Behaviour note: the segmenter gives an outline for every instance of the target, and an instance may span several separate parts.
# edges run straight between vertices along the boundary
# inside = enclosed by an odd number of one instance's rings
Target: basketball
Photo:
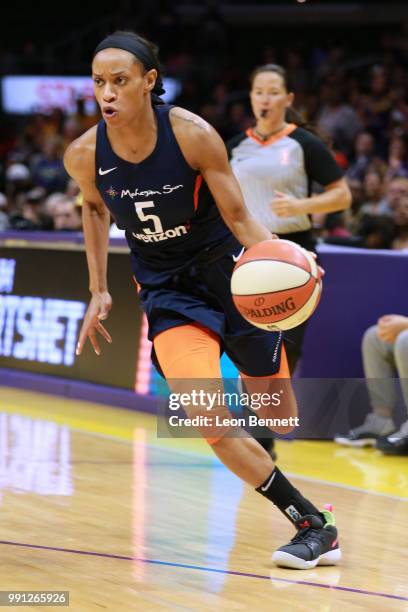
[[[231,290],[234,303],[241,315],[249,322],[255,326],[268,331],[286,330],[294,328],[308,319],[314,311],[319,301],[322,288],[321,276],[317,265],[311,254],[295,243],[285,240],[268,240],[257,244],[246,251],[236,264],[231,280]]]

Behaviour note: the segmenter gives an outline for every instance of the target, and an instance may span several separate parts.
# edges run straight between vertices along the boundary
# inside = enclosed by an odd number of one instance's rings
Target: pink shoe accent
[[[308,527],[310,527],[311,526],[309,522],[307,521],[305,521],[299,525],[301,529]]]
[[[324,507],[324,509],[329,511],[332,512],[333,510],[333,505],[331,504],[325,504]]]

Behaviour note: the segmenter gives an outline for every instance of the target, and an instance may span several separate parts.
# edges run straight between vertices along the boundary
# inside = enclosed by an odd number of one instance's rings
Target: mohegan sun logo
[[[117,194],[118,196],[118,192],[111,186],[105,192],[108,194],[111,199],[114,199]]]

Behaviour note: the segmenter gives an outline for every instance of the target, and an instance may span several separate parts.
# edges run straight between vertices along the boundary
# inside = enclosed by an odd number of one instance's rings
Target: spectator
[[[68,198],[64,200],[62,198],[54,203],[52,217],[55,231],[82,231],[81,207],[75,205],[75,201]]]
[[[62,160],[62,154],[60,141],[57,137],[47,138],[42,148],[42,153],[36,163],[32,170],[33,179],[36,185],[44,187],[49,194],[55,191],[64,191],[66,185],[68,180],[68,176],[65,171]]]
[[[359,121],[356,113],[354,109],[343,101],[337,86],[324,85],[324,95],[325,103],[320,112],[318,119],[318,128],[324,133],[328,134],[332,140],[335,147],[347,154],[351,152],[354,140],[360,127]]]
[[[408,196],[404,196],[398,200],[394,207],[393,215],[393,219],[396,226],[396,235],[392,243],[392,248],[398,250],[408,250]]]
[[[12,207],[16,197],[19,193],[24,192],[31,186],[31,177],[30,172],[27,166],[21,163],[13,163],[7,167],[5,174],[6,197]]]
[[[45,194],[45,190],[39,186],[26,193],[22,193],[16,198],[14,208],[10,216],[10,224],[12,229],[31,231],[46,230],[52,230],[52,224],[50,218],[45,215],[43,209]]]
[[[337,212],[328,213],[324,221],[322,236],[324,238],[347,238],[351,237],[351,233],[346,226],[346,222],[345,211],[339,211]]]
[[[403,71],[403,78],[404,80],[395,92],[390,118],[391,120],[391,129],[405,130],[406,131],[408,127],[408,105],[406,101],[406,92],[405,71]],[[394,76],[397,80],[397,76],[401,73],[396,71]]]
[[[364,334],[362,345],[362,352],[364,371],[367,382],[372,410],[367,416],[363,424],[351,430],[345,435],[337,435],[334,440],[339,444],[357,447],[370,446],[375,446],[385,454],[408,455],[408,418],[398,429],[393,419],[393,416],[397,401],[397,396],[393,378],[399,376],[406,408],[408,412],[408,317],[400,315],[390,314],[383,316],[377,321],[377,325],[370,327]]]
[[[62,128],[63,138],[62,148],[65,150],[72,141],[79,137],[81,133],[81,129],[80,122],[74,117],[68,117],[65,121]]]
[[[7,205],[7,200],[6,196],[2,193],[0,193],[0,232],[9,229],[10,226],[8,214],[6,213]]]
[[[365,194],[363,184],[363,182],[356,178],[352,179],[347,177],[347,182],[352,196],[352,200],[351,211],[354,216],[360,209],[364,202],[365,198]]]
[[[396,205],[400,198],[404,197],[408,197],[408,178],[399,177],[392,179],[388,185],[387,190],[385,196],[386,201],[390,210],[393,211]]]
[[[26,194],[24,203],[23,204],[23,217],[28,220],[32,221],[36,227],[35,229],[46,230],[53,230],[51,218],[46,215],[44,211],[44,205],[46,193],[45,189],[41,187],[35,187]]]
[[[370,249],[391,249],[396,233],[396,227],[392,218],[387,215],[363,215],[360,220],[356,233],[360,240],[360,246]]]
[[[408,154],[406,138],[395,134],[390,141],[386,175],[384,179],[388,182],[397,177],[408,177]]]
[[[363,182],[366,199],[361,207],[360,214],[379,215],[391,215],[391,211],[384,197],[384,189],[381,174],[372,168],[366,175]]]
[[[390,83],[389,75],[384,67],[380,65],[373,66],[370,83],[370,92],[366,100],[367,113],[369,116],[368,123],[370,130],[379,140],[383,140],[388,124],[393,101],[393,94]]]
[[[56,204],[62,201],[64,202],[72,200],[67,194],[60,192],[56,192],[46,197],[44,204],[44,213],[52,218],[55,210]]]
[[[346,177],[351,180],[363,181],[366,173],[368,169],[374,160],[374,137],[368,132],[360,132],[356,138],[354,146],[354,157],[353,161],[348,168],[346,173]]]

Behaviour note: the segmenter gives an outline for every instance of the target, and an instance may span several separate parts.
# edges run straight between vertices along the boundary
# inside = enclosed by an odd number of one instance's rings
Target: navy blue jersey
[[[140,299],[148,319],[150,339],[169,328],[194,322],[210,329],[220,337],[222,346],[240,370],[252,376],[266,376],[279,370],[282,337],[280,333],[268,332],[255,328],[242,318],[233,304],[230,288],[230,280],[233,268],[242,248],[225,224],[207,187],[200,174],[188,165],[175,138],[169,118],[169,105],[154,106],[158,126],[156,146],[152,154],[138,164],[127,162],[115,154],[108,140],[105,121],[98,123],[96,146],[96,186],[119,228],[125,229],[130,250],[133,273],[141,286]],[[160,370],[153,348],[153,360]]]
[[[191,168],[186,161],[174,135],[169,116],[170,106],[166,105],[153,106],[157,121],[157,141],[153,152],[139,164],[123,160],[113,151],[107,136],[106,124],[103,120],[98,123],[96,145],[96,186],[119,228],[126,230],[127,241],[132,252],[132,265],[135,276],[141,285],[158,285],[196,257],[200,252],[225,241],[231,234],[221,216],[205,182],[199,172]]]

